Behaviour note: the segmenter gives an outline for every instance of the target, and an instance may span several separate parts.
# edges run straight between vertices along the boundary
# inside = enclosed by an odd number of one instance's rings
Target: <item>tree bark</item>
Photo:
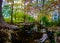
[[[4,20],[2,13],[2,4],[3,0],[0,0],[0,27],[4,28],[5,26],[5,28],[14,29],[18,29],[18,27],[14,25],[7,24]]]

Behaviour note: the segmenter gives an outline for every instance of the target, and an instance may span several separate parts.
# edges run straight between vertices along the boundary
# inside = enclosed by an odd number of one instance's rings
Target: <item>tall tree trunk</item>
[[[59,17],[58,17],[60,20],[60,0],[58,0],[58,8],[59,6],[58,11]]]
[[[5,23],[3,18],[2,11],[2,0],[0,0],[0,23]]]
[[[5,27],[11,29],[18,29],[18,27],[14,25],[10,25],[5,22],[2,14],[2,4],[3,0],[0,0],[0,25],[2,28]]]
[[[13,9],[14,1],[12,1],[11,4],[11,22],[13,25]]]

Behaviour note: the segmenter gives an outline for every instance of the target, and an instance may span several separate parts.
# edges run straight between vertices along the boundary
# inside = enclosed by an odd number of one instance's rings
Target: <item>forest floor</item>
[[[36,36],[37,34],[36,33],[32,35],[29,35],[29,37],[25,34],[25,32],[21,32],[19,30],[8,30],[8,29],[2,29],[0,30],[0,43],[38,43],[38,41],[39,39],[34,39],[35,36],[38,37],[38,36]],[[60,27],[55,27],[58,28],[56,31],[58,31]],[[46,41],[45,43],[49,43],[49,40]],[[57,36],[55,36],[55,40],[56,40]],[[57,41],[60,43],[60,40]],[[40,36],[39,36],[40,37]],[[57,42],[56,43],[57,43]]]

